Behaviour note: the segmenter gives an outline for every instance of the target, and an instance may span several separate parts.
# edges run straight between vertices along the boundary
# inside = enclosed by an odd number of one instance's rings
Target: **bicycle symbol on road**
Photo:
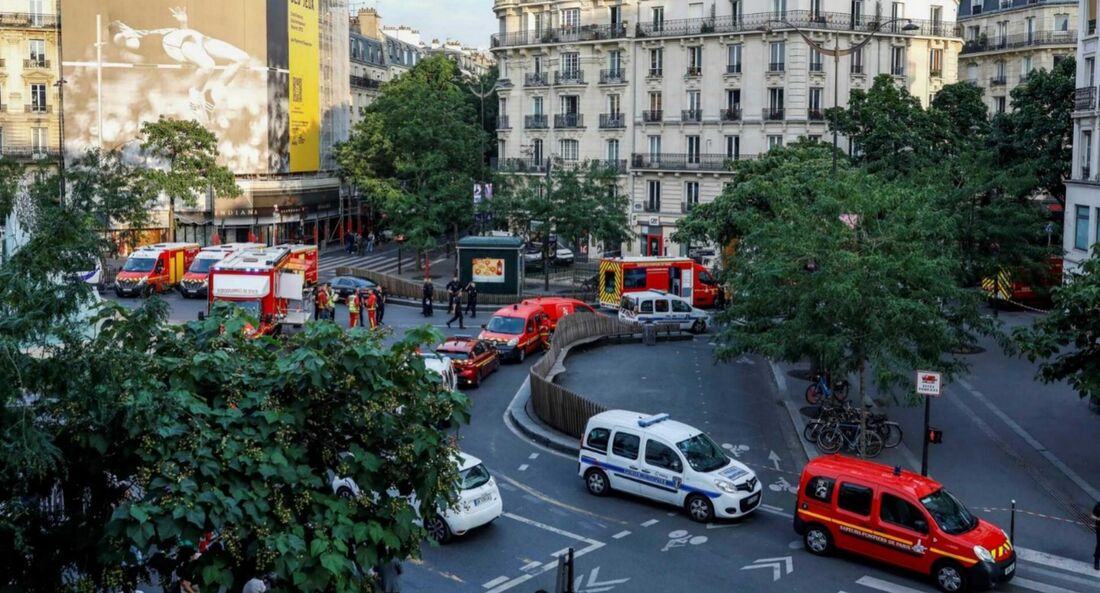
[[[685,530],[675,530],[668,534],[669,540],[661,551],[665,552],[672,548],[681,547],[689,545],[700,545],[705,543],[709,539],[705,536],[691,536],[689,532]]]
[[[791,485],[785,478],[781,477],[776,481],[769,485],[769,489],[776,492],[781,492],[785,491],[794,494],[796,494],[798,490],[797,485]]]
[[[722,447],[729,451],[735,458],[740,458],[742,454],[749,451],[750,447],[746,445],[739,444],[735,445],[728,443],[723,443]]]

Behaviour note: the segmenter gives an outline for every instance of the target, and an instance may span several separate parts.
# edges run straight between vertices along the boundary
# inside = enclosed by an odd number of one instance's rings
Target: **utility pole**
[[[549,266],[550,261],[549,252],[550,225],[549,216],[545,216],[543,222],[543,258],[544,280],[544,291],[549,293],[549,283],[550,279]],[[548,206],[551,203],[552,181],[552,158],[547,156],[546,177],[547,184],[546,189],[546,200]],[[549,208],[545,211],[549,214]]]

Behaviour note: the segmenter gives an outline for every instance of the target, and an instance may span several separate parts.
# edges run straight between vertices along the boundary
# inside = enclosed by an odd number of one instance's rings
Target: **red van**
[[[837,455],[815,458],[802,470],[793,529],[803,537],[806,549],[819,556],[835,550],[852,552],[930,576],[941,591],[953,593],[985,588],[1011,580],[1016,569],[1016,556],[1007,534],[1000,528],[971,514],[961,502],[934,480],[901,469]]]
[[[560,319],[567,315],[574,314],[585,314],[598,315],[595,309],[586,303],[578,299],[566,297],[554,297],[536,297],[524,300],[521,304],[540,307],[549,317],[551,332],[555,329]]]
[[[495,312],[478,336],[479,339],[489,341],[497,348],[502,358],[522,362],[528,354],[541,349],[548,343],[544,337],[544,331],[548,334],[551,323],[550,318],[542,307],[532,304],[522,303],[503,307]]]

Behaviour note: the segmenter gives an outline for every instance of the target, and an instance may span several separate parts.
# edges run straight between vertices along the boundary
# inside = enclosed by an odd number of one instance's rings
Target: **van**
[[[130,254],[123,267],[116,276],[114,287],[116,296],[149,296],[156,293],[162,293],[178,285],[201,249],[197,243],[174,243],[163,243],[141,247]]]
[[[551,324],[550,318],[542,307],[534,304],[521,303],[503,307],[496,311],[477,337],[492,343],[498,350],[502,359],[523,362],[528,354],[543,348],[548,343]]]
[[[702,431],[671,419],[668,414],[647,415],[625,410],[612,410],[595,415],[589,419],[580,444],[579,461],[579,476],[583,478],[588,492],[596,496],[604,496],[615,490],[640,496],[684,508],[692,520],[706,524],[716,518],[740,518],[754,511],[761,503],[762,487],[753,471],[729,457],[721,447]]]
[[[680,329],[689,330],[694,333],[701,334],[705,332],[710,321],[710,316],[705,312],[692,306],[688,300],[662,291],[642,291],[644,292],[628,293],[622,297],[619,309],[619,320],[643,324],[647,323],[670,324],[677,325]]]
[[[594,308],[579,299],[564,297],[554,297],[536,297],[524,300],[521,304],[539,306],[549,317],[551,331],[555,330],[559,321],[568,314],[598,315]]]
[[[971,514],[960,501],[935,480],[900,469],[838,455],[815,458],[805,466],[800,479],[794,523],[794,530],[802,536],[807,550],[814,554],[825,555],[836,549],[851,552],[930,576],[940,590],[951,593],[987,588],[1011,580],[1016,569],[1016,556],[1008,535],[1000,528]]]

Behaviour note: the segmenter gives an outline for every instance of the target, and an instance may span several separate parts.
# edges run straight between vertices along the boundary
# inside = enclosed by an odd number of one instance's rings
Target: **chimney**
[[[381,17],[374,8],[362,8],[357,12],[358,31],[362,36],[377,40],[381,39],[380,27],[381,23]]]

